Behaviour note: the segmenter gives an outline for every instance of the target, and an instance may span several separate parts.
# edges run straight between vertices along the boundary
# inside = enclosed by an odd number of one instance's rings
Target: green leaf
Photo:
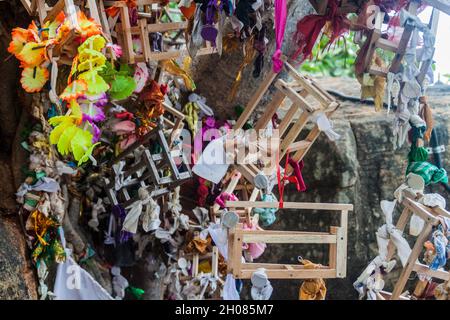
[[[123,75],[133,76],[134,74],[134,69],[131,65],[125,64],[121,64],[119,69],[119,73]]]
[[[71,145],[71,141],[77,132],[78,127],[74,126],[70,126],[62,133],[59,139],[57,146],[57,148],[61,155],[66,155],[69,153]]]
[[[78,129],[76,134],[72,137],[71,144],[72,152],[76,161],[80,160],[88,149],[92,146],[92,140],[93,136],[90,132],[86,130]]]
[[[120,100],[124,99],[128,97],[132,94],[136,87],[136,82],[135,84],[134,78],[127,76],[119,75],[115,77],[115,78],[111,83],[111,87],[110,92],[109,90],[112,99],[116,100]]]

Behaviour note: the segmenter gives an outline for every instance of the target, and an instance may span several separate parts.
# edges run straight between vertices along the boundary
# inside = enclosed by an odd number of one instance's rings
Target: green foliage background
[[[353,41],[353,33],[351,32],[346,34],[330,46],[326,47],[329,40],[326,34],[322,36],[313,49],[313,56],[312,60],[306,60],[301,67],[301,71],[312,74],[321,76],[344,77],[355,77],[354,72],[354,65],[356,58],[356,54],[359,48]]]

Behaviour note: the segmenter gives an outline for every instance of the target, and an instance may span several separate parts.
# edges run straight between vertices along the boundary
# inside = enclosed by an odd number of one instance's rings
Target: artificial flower
[[[81,96],[83,96],[87,89],[87,85],[86,81],[82,80],[75,80],[67,86],[63,92],[60,96],[61,100],[69,101],[77,98]]]
[[[20,81],[25,91],[29,93],[39,92],[43,87],[49,78],[49,71],[45,68],[39,67],[30,67],[24,68]]]

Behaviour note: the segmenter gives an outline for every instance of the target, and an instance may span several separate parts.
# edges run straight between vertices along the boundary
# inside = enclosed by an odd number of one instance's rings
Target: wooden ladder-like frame
[[[278,129],[281,140],[279,151],[279,157],[280,161],[286,155],[287,151],[294,152],[292,156],[294,161],[301,161],[310,149],[320,134],[319,128],[316,124],[304,140],[296,142],[295,141],[310,119],[316,112],[324,112],[329,118],[338,109],[339,103],[325,90],[310,77],[302,75],[291,65],[286,61],[283,66],[292,78],[292,81],[288,82],[280,79],[276,81],[275,86],[277,90],[267,107],[264,113],[255,124],[254,129],[259,130],[264,129],[277,111],[281,106],[286,98],[291,101],[291,105],[281,122]],[[271,71],[265,78],[257,90],[248,103],[246,107],[234,126],[233,130],[240,130],[248,120],[260,102],[264,95],[275,80],[277,74]],[[232,170],[237,170],[241,174],[243,178],[252,183],[254,178],[261,170],[253,163],[247,164],[238,164],[234,166]],[[230,180],[224,191],[228,193],[233,193],[238,184],[239,180],[235,178]],[[259,194],[259,190],[254,188],[250,198],[252,201],[256,200]],[[273,172],[275,167],[273,163],[266,166],[263,170],[269,172]],[[212,216],[217,215],[219,208],[219,204],[214,204],[212,211]],[[310,95],[318,104],[313,104],[305,99]],[[286,169],[287,174],[291,174],[293,169],[290,165]],[[301,111],[299,118],[294,121],[294,118],[299,111]],[[288,130],[293,121],[292,127]],[[234,172],[232,176],[237,176]]]
[[[450,212],[447,211],[439,207],[431,208],[423,205],[410,198],[405,197],[402,203],[404,208],[397,222],[396,228],[403,232],[412,215],[415,214],[424,220],[425,224],[422,230],[416,240],[406,264],[403,268],[392,293],[385,291],[380,292],[381,298],[393,300],[410,300],[402,295],[407,282],[412,272],[421,273],[431,277],[437,278],[446,281],[450,281],[450,275],[448,271],[436,270],[431,270],[427,265],[417,262],[419,257],[423,250],[423,245],[428,239],[433,227],[440,223],[438,217],[442,216],[450,218]],[[393,257],[395,253],[395,247],[390,240],[388,247],[388,253],[385,261],[390,261]]]
[[[317,210],[336,211],[340,212],[340,227],[330,227],[330,233],[320,232],[286,231],[248,230],[243,230],[241,222],[233,229],[229,229],[228,246],[228,272],[233,274],[234,278],[245,279],[250,279],[254,271],[259,268],[265,268],[267,275],[270,279],[298,279],[321,278],[346,278],[348,212],[353,210],[353,205],[347,204],[300,203],[288,202],[283,204],[285,209]],[[242,263],[242,243],[269,243],[292,244],[329,244],[329,264],[318,269],[306,269],[301,265],[262,263]],[[226,208],[237,208],[258,207],[263,208],[278,206],[278,203],[257,202],[249,201],[226,201]]]
[[[369,35],[366,41],[368,48],[363,61],[364,71],[370,74],[379,76],[386,77],[389,72],[398,73],[409,42],[415,29],[414,25],[407,21],[399,43],[397,44],[394,42],[381,37],[381,30],[385,13],[381,12],[377,14],[375,21],[375,27]],[[372,64],[373,59],[377,48],[396,53],[389,67],[380,67]],[[429,27],[432,33],[436,35],[439,18],[439,11],[435,8],[429,22]],[[430,58],[430,61],[425,61],[421,66],[420,73],[417,77],[419,83],[422,83],[429,68],[432,62]],[[408,8],[408,12],[416,16],[419,4],[417,1],[411,1]]]

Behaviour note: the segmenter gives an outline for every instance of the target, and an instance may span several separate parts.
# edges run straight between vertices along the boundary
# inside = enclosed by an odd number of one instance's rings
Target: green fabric
[[[408,161],[411,162],[423,162],[428,160],[428,154],[429,156],[427,149],[423,147],[412,147],[408,155]]]
[[[424,161],[419,161],[417,162],[410,162],[408,166],[406,171],[406,175],[412,172],[421,176],[425,180],[425,185],[432,183],[439,183],[439,182],[447,184],[448,182],[448,178],[446,170],[442,168],[439,168],[432,164],[428,162]]]
[[[263,227],[267,227],[271,225],[275,222],[276,218],[275,214],[277,210],[276,208],[253,208],[253,214],[258,214],[259,216],[259,220],[261,223]],[[265,202],[279,202],[273,194],[264,194],[261,200]]]
[[[142,289],[130,286],[126,288],[126,292],[127,291],[133,295],[137,300],[142,300],[143,298],[143,294],[146,292]]]

